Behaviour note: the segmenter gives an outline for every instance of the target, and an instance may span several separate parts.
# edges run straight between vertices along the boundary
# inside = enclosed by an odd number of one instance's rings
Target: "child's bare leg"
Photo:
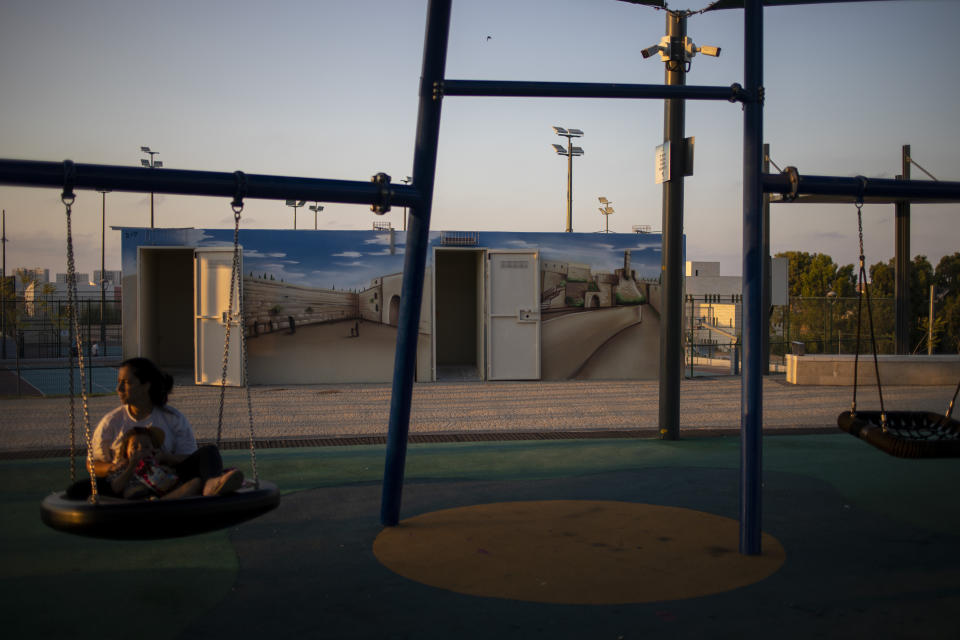
[[[194,478],[177,487],[160,498],[163,499],[173,499],[199,495],[203,486],[203,481],[199,478]]]

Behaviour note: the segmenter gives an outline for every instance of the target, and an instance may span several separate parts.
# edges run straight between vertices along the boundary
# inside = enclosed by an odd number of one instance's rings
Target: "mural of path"
[[[598,349],[575,375],[575,379],[618,379],[657,380],[659,375],[659,349],[660,317],[656,310],[647,305],[643,312],[643,322],[629,327],[612,337]]]
[[[349,337],[355,320],[309,325],[297,328],[296,332],[279,331],[247,339],[250,384],[307,384],[363,382],[388,382],[392,380],[397,331],[395,327],[383,324],[360,322],[360,337]]]
[[[545,380],[559,380],[573,378],[594,354],[599,349],[613,337],[628,327],[638,324],[648,315],[647,307],[631,306],[587,311],[560,316],[543,322],[541,328],[542,362],[541,377]]]

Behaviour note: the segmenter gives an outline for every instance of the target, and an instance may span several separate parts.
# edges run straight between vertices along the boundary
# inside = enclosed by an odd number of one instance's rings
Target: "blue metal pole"
[[[740,554],[756,555],[761,553],[762,449],[762,366],[763,344],[762,333],[765,329],[762,314],[764,256],[763,245],[762,186],[761,182],[763,133],[763,23],[762,0],[745,0],[745,90],[750,98],[744,105],[743,189],[743,353],[741,415],[740,539]]]
[[[402,495],[412,394],[419,334],[419,322],[423,291],[439,134],[442,97],[439,87],[444,75],[451,8],[451,0],[431,0],[428,7],[413,169],[413,185],[418,187],[422,200],[410,210],[399,316],[399,326],[396,350],[381,505],[381,523],[386,526],[398,525]]]
[[[841,177],[798,174],[797,195],[845,196],[850,198],[850,202],[854,202],[861,195],[867,203],[873,198],[891,201],[901,199],[913,202],[960,202],[960,182],[954,181],[908,180],[869,178],[865,184],[859,177]],[[763,190],[768,193],[790,194],[791,185],[787,175],[782,173],[762,176]]]
[[[237,188],[237,179],[235,173],[172,169],[145,170],[139,167],[74,163],[75,175],[74,189],[108,189],[112,191],[207,196],[235,197]],[[258,199],[293,199],[358,204],[379,204],[387,201],[394,206],[414,206],[421,201],[415,186],[399,185],[383,185],[371,182],[250,174],[246,174],[245,198]],[[64,179],[64,162],[0,159],[0,184],[23,186],[63,188]]]
[[[745,96],[742,89],[737,83],[728,87],[687,85],[683,86],[651,85],[608,83],[537,82],[529,81],[460,80],[444,80],[442,93],[446,96],[546,97],[571,98],[622,98],[714,100],[741,101]]]

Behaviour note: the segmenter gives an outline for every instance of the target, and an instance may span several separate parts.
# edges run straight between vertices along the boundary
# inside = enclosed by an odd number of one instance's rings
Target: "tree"
[[[935,270],[933,280],[938,291],[939,309],[935,317],[943,321],[943,331],[941,339],[941,352],[952,353],[960,352],[960,251],[950,255],[946,255],[941,258]]]

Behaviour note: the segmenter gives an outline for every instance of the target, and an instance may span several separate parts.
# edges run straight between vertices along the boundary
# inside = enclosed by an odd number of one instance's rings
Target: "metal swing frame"
[[[763,174],[763,6],[825,2],[829,0],[723,0],[709,9],[744,8],[744,73],[742,86],[714,87],[574,83],[447,80],[444,75],[452,0],[430,0],[427,14],[411,185],[392,185],[386,175],[371,183],[257,175],[248,175],[247,197],[279,200],[298,199],[372,205],[381,213],[392,205],[409,207],[408,231],[388,433],[380,522],[389,527],[399,522],[416,355],[417,336],[432,205],[442,100],[455,95],[721,100],[742,103],[744,115],[743,164],[743,358],[741,398],[740,552],[752,556],[761,553],[762,392],[764,315],[762,306],[765,259],[763,252],[764,223],[762,209],[764,193],[874,197],[960,199],[960,182],[869,180],[865,186],[854,178],[797,175],[793,183],[786,175]],[[234,192],[233,174],[165,169],[146,172],[134,167],[77,164],[75,182],[77,188],[230,197]],[[0,184],[55,187],[63,185],[63,164],[1,159]],[[660,380],[661,385],[679,385],[679,380]],[[649,1],[643,3],[663,6],[663,2]]]

